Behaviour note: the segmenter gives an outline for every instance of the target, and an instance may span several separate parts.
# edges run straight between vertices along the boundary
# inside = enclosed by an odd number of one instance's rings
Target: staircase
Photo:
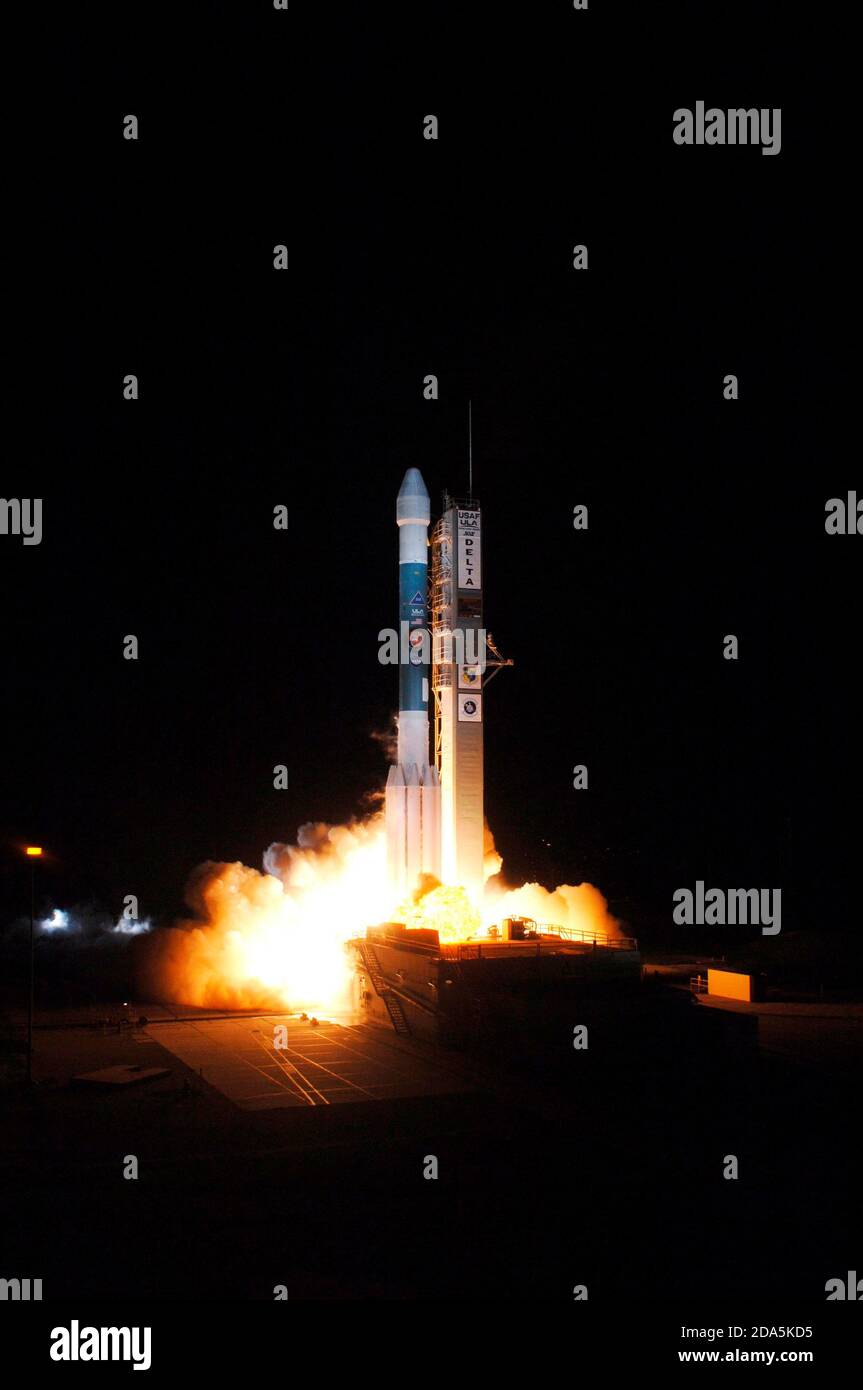
[[[387,983],[374,946],[371,942],[365,940],[358,943],[364,966],[378,995],[382,998],[396,1033],[405,1036],[410,1035],[411,1029],[400,998]]]
[[[410,1035],[411,1030],[400,999],[392,990],[388,990],[381,996],[388,1011],[395,1033],[403,1035]]]

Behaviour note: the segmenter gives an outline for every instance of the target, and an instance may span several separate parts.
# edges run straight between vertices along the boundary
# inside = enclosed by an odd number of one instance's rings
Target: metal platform
[[[146,1033],[240,1108],[251,1110],[380,1101],[387,1099],[445,1094],[465,1089],[446,1069],[384,1039],[376,1038],[369,1029],[322,1022],[316,1026],[289,1015],[274,1014],[270,1016],[154,1024]],[[289,1045],[283,1050],[274,1048],[274,1028],[286,1025]]]
[[[364,937],[353,938],[348,944],[356,959],[355,1004],[370,1022],[410,1036],[460,1045],[464,1040],[513,1027],[515,1020],[520,1030],[553,1028],[556,1015],[571,1012],[574,999],[590,991],[627,990],[640,983],[641,963],[636,939],[555,927],[528,919],[506,919],[520,927],[529,922],[530,930],[516,940],[507,935],[441,944],[436,930],[408,928],[396,922],[368,928]]]

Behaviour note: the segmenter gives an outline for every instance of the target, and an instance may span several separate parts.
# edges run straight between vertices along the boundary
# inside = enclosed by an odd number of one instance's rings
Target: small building
[[[760,978],[757,974],[738,972],[727,969],[707,968],[707,994],[713,996],[747,1002],[755,1002],[760,996],[759,986]]]

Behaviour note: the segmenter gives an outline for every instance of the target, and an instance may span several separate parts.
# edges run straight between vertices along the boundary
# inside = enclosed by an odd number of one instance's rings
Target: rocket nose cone
[[[420,471],[416,468],[409,468],[405,474],[397,498],[397,523],[411,521],[430,522],[430,498]]]

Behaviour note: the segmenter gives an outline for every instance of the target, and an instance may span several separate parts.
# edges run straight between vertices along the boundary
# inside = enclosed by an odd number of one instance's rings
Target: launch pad
[[[469,941],[442,942],[436,929],[410,929],[397,922],[368,928],[365,935],[347,943],[355,962],[355,1004],[368,1021],[390,1028],[398,1034],[462,1045],[516,1026],[537,1033],[572,1018],[573,1002],[586,995],[640,984],[641,959],[636,939],[566,929],[519,918],[505,919],[495,935],[486,934]]]

